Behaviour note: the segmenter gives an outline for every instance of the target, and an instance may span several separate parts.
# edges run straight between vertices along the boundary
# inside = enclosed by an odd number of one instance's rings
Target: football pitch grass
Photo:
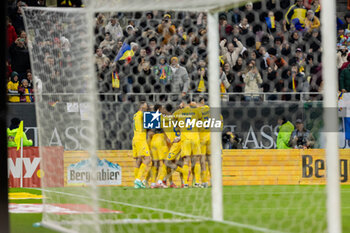
[[[100,219],[116,223],[102,225],[102,232],[108,232],[112,230],[116,232],[130,232],[134,233],[149,232],[155,233],[160,232],[198,232],[202,233],[211,232],[259,232],[263,231],[268,232],[326,232],[326,203],[325,186],[309,186],[305,185],[293,186],[227,186],[223,187],[224,203],[224,223],[209,221],[211,214],[211,188],[203,189],[198,188],[180,189],[138,189],[118,187],[101,187],[99,199],[100,207],[121,211],[119,214],[100,214]],[[50,203],[89,204],[90,200],[86,196],[89,188],[79,187],[66,187],[64,188],[50,188],[46,194],[46,198]],[[33,227],[34,223],[41,221],[41,214],[16,214],[10,213],[11,232],[16,233],[27,232],[25,233],[56,232],[42,227]],[[342,226],[343,232],[350,232],[350,186],[341,186]],[[11,188],[8,192],[24,192],[36,194],[42,194],[40,189]],[[64,221],[74,220],[83,220],[86,215],[82,214],[72,218],[72,215],[61,215],[57,217]],[[41,203],[41,199],[25,199],[23,200],[10,200],[10,203]],[[81,230],[87,229],[90,225],[86,224]]]

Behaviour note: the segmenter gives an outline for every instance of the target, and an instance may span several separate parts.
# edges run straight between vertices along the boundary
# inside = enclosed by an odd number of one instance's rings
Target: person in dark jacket
[[[15,42],[10,47],[10,55],[12,67],[12,69],[19,73],[19,76],[20,80],[26,76],[26,71],[30,68],[29,53],[25,43],[25,39],[21,38],[17,38]]]
[[[350,90],[350,66],[348,66],[348,67],[341,71],[340,78],[340,83],[339,81],[340,89],[343,92],[349,92]]]

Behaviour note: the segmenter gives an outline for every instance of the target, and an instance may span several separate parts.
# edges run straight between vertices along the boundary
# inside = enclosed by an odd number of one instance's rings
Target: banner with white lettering
[[[17,151],[16,148],[8,148],[8,169],[9,187],[20,187],[21,170],[22,168],[23,180],[23,187],[41,187],[41,180],[45,173],[46,187],[60,187],[64,186],[64,177],[63,154],[63,147],[43,147],[43,158],[45,158],[45,167],[40,167],[41,160],[38,147],[23,147],[23,161],[21,160],[20,155],[20,151]]]

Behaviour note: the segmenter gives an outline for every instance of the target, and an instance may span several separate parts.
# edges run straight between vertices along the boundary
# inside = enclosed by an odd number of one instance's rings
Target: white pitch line
[[[156,223],[175,223],[194,222],[202,222],[202,220],[197,219],[122,219],[116,220],[108,219],[106,220],[101,220],[97,222],[100,224],[137,224]],[[74,225],[83,224],[88,225],[95,224],[95,222],[94,222],[86,220],[79,221],[81,220],[77,221],[60,221],[61,226],[62,225],[71,225],[76,224]]]
[[[133,204],[128,203],[109,200],[98,198],[97,200],[109,203],[117,204],[131,207],[145,209],[155,211],[172,214],[175,215],[185,217],[192,218],[204,221],[210,221],[224,224],[243,228],[250,229],[255,231],[273,233],[282,233],[282,232],[252,225],[240,223],[232,221],[216,221],[210,218],[201,216],[197,216],[189,214],[186,214],[169,210],[150,207]],[[84,198],[91,198],[86,196],[71,193],[67,193],[63,192],[44,189],[38,188],[29,188],[31,189],[40,190],[70,196]]]

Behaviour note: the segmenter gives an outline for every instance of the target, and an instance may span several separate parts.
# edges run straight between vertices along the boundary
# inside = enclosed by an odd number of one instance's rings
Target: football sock
[[[184,165],[182,170],[184,171],[182,173],[183,175],[184,184],[188,184],[188,180],[189,166],[188,165]]]
[[[142,163],[139,169],[138,175],[137,175],[136,179],[142,180],[140,179],[142,178],[144,173],[146,169],[146,165],[143,163]]]
[[[134,175],[135,179],[137,179],[139,171],[139,167],[135,167],[134,170]]]
[[[207,179],[208,175],[207,177],[208,172],[207,169],[203,171],[201,171],[201,177],[202,183],[207,183]]]
[[[197,163],[196,162],[194,171],[195,173],[195,177],[196,181],[194,182],[199,183],[201,174],[201,170],[200,165],[201,164]]]
[[[151,175],[151,183],[155,183],[156,181],[158,171],[157,167],[153,166],[151,168],[151,173],[150,171]]]

